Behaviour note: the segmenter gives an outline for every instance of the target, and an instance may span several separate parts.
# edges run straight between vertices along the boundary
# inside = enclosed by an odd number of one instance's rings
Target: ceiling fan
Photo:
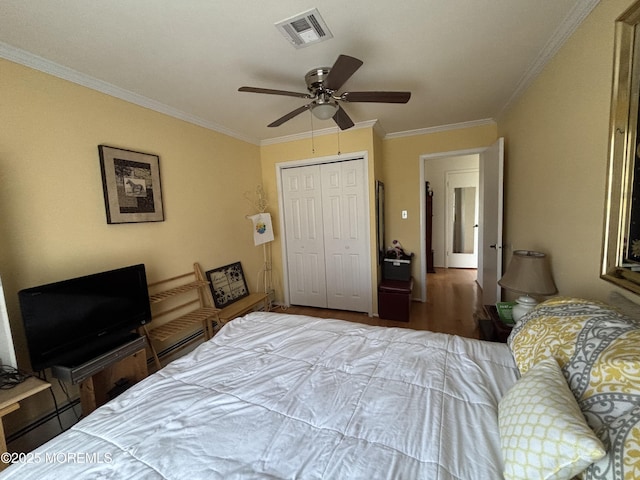
[[[302,93],[280,90],[243,86],[237,91],[297,97],[313,100],[311,102],[292,111],[271,123],[267,127],[277,127],[305,111],[310,109],[317,118],[324,120],[332,118],[339,127],[343,130],[353,127],[354,123],[338,102],[408,103],[412,92],[390,91],[365,91],[336,93],[343,85],[363,64],[361,60],[345,55],[340,55],[332,67],[322,67],[311,70],[305,76],[305,80],[309,93]]]

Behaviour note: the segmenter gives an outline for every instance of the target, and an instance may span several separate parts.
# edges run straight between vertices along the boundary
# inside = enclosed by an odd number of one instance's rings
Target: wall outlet
[[[408,214],[407,210],[403,210],[402,213],[402,219],[407,219],[408,215]]]

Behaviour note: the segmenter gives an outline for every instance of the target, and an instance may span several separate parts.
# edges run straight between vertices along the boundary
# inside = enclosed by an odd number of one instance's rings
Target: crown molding
[[[429,134],[474,127],[489,125],[495,125],[496,123],[494,119],[481,119],[477,120],[471,121],[425,128],[387,134],[383,139],[391,139],[396,138]]]
[[[188,114],[164,104],[100,80],[12,46],[0,41],[0,57],[13,62],[100,92],[128,102],[172,117],[255,145],[262,146],[283,143],[336,133],[336,127],[331,127],[319,130],[262,140],[246,136],[222,126]],[[446,126],[391,134],[386,133],[378,120],[359,122],[351,129],[372,128],[383,139],[401,136],[408,136],[447,130],[455,128],[466,128],[466,124],[459,127]]]
[[[157,101],[129,91],[58,64],[0,41],[0,57],[5,59],[97,91],[128,102],[187,122],[252,144],[259,145],[259,140],[228,129],[220,125],[186,113]]]
[[[538,76],[542,71],[546,65],[556,54],[572,34],[598,4],[600,0],[584,0],[577,2],[564,20],[540,52],[538,56],[529,67],[519,82],[511,96],[504,105],[498,114],[498,118],[515,103],[516,100],[522,95]]]
[[[310,131],[285,136],[262,140],[259,144],[260,146],[264,146],[302,140],[320,136],[334,134],[340,131],[337,126]],[[375,128],[379,124],[377,120],[372,120],[363,122],[359,122],[349,129],[349,131],[368,128]]]
[[[332,127],[315,131],[261,140],[231,130],[223,126],[186,113],[162,103],[81,73],[0,41],[0,57],[108,95],[157,112],[255,145],[262,146],[288,142],[336,133],[336,128]],[[518,99],[577,28],[598,4],[600,0],[582,0],[576,4],[523,76],[510,98],[500,110],[501,115]],[[497,123],[492,119],[485,119],[387,134],[377,119],[356,124],[352,129],[371,128],[384,140],[440,132]]]
[[[374,120],[373,129],[382,140],[386,137],[387,133],[378,120]]]

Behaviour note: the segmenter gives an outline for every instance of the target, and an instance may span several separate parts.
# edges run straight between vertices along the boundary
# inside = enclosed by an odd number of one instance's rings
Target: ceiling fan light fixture
[[[338,107],[337,103],[330,102],[332,103],[317,103],[312,106],[312,112],[317,119],[323,120],[327,120],[333,117],[337,111]]]

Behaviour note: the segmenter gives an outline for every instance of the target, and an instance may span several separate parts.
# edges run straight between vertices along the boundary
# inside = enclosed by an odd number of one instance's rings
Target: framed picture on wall
[[[238,300],[249,295],[249,292],[240,261],[235,263],[207,271],[206,275],[209,281],[215,307],[221,309]]]
[[[112,147],[104,145],[98,145],[107,220],[107,224],[126,223],[151,222],[164,221],[164,215],[159,165],[159,157],[155,155]]]

